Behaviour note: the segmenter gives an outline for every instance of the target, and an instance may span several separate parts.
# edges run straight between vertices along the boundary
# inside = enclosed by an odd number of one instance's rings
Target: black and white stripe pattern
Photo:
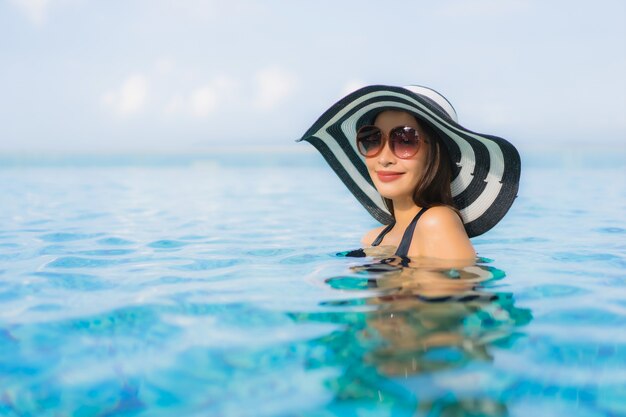
[[[319,150],[325,159],[361,204],[381,223],[388,224],[393,220],[382,198],[373,185],[362,156],[358,153],[354,139],[358,128],[365,124],[371,124],[378,113],[386,109],[404,110],[429,124],[439,132],[456,167],[451,187],[452,195],[464,221],[466,230],[470,237],[477,236],[492,228],[506,213],[512,204],[517,194],[520,173],[520,157],[516,149],[506,140],[493,136],[474,133],[457,124],[455,110],[445,98],[432,90],[421,87],[368,86],[358,90],[341,99],[320,117],[299,141],[308,141]]]

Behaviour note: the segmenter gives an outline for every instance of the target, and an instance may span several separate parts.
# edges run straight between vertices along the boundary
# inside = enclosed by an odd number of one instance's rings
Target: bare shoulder
[[[464,231],[463,224],[458,214],[451,208],[447,206],[434,206],[425,211],[418,222],[419,229],[425,229],[429,231],[439,230],[451,228],[454,229],[459,228]]]
[[[365,234],[361,240],[363,247],[369,247],[386,226],[380,226],[369,231]]]
[[[428,209],[422,216],[417,223],[411,246],[411,255],[445,259],[468,259],[476,257],[475,251],[468,237],[461,219],[457,213],[451,208],[446,206],[436,206]]]

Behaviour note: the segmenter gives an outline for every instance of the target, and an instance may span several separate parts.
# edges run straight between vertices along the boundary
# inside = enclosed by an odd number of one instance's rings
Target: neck
[[[397,225],[401,226],[405,226],[410,223],[421,208],[417,206],[410,196],[406,198],[398,199],[392,199],[393,203],[394,217]]]

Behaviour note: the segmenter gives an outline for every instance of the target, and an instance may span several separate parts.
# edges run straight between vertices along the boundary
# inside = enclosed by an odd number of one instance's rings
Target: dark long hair
[[[446,147],[439,135],[427,122],[417,119],[420,126],[426,137],[425,141],[429,144],[425,170],[413,193],[413,200],[417,206],[425,208],[443,205],[452,208],[460,217],[460,213],[456,207],[453,199],[451,193],[452,162]],[[391,199],[384,198],[385,204],[394,218],[393,204]]]

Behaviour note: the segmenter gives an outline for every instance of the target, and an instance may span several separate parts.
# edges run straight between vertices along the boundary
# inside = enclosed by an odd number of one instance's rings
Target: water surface
[[[154,157],[110,157],[0,158],[0,340],[0,416],[208,416],[464,416],[552,416],[556,415],[609,416],[626,415],[626,289],[626,179],[623,154],[577,153],[527,155],[518,199],[505,219],[489,233],[472,240],[481,258],[476,265],[449,269],[417,264],[401,269],[383,253],[365,259],[336,255],[357,248],[363,232],[378,225],[353,198],[316,153]]]

